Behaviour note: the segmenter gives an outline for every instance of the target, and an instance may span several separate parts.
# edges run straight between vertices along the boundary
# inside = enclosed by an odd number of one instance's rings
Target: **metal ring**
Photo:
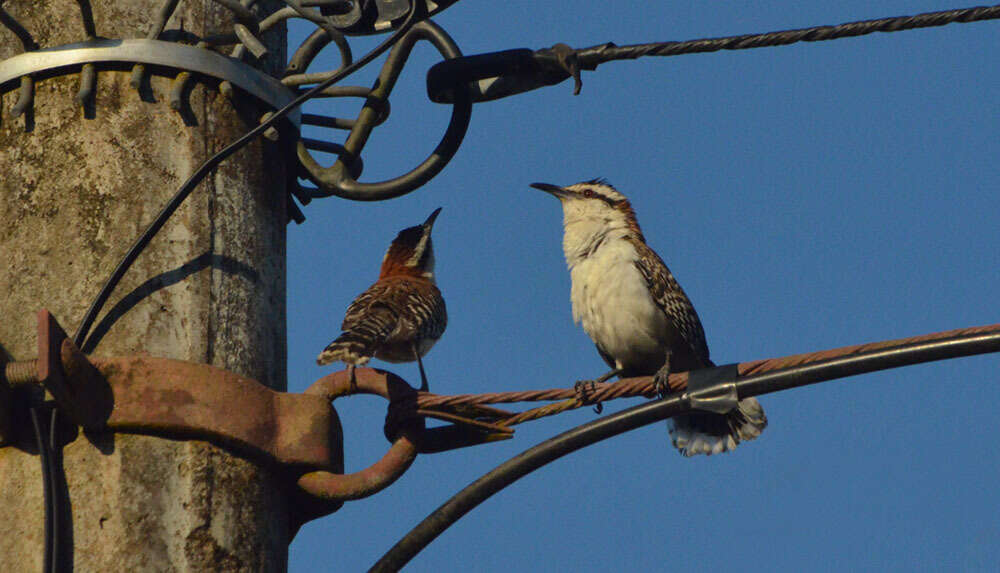
[[[277,80],[243,63],[208,50],[166,41],[142,39],[96,39],[88,41],[23,53],[0,62],[0,86],[21,77],[55,71],[90,63],[120,62],[159,65],[197,73],[229,82],[278,110],[297,96]],[[297,128],[300,123],[300,112],[297,108],[286,116]]]
[[[342,160],[327,168],[323,168],[312,156],[303,143],[299,142],[297,149],[298,158],[310,181],[317,185],[321,191],[317,197],[334,195],[343,198],[362,201],[376,201],[398,197],[416,189],[428,181],[441,171],[454,155],[466,133],[471,118],[472,102],[466,90],[458,89],[449,125],[443,137],[430,156],[410,172],[392,179],[375,183],[359,183]],[[376,107],[371,100],[387,99],[400,71],[416,42],[421,39],[431,42],[446,59],[461,57],[461,51],[445,31],[428,19],[415,25],[412,29],[392,50],[383,67],[377,83],[344,145],[354,155],[359,156],[378,116]]]
[[[416,438],[412,434],[423,430],[423,419],[419,418],[419,425],[407,425],[402,427],[389,450],[381,459],[365,469],[351,474],[339,474],[327,471],[312,471],[301,476],[297,482],[300,489],[309,495],[327,502],[339,502],[364,498],[379,492],[393,483],[407,470],[417,456]],[[321,395],[331,402],[342,396],[359,393],[382,396],[390,401],[390,406],[412,399],[415,408],[416,391],[403,380],[392,373],[368,368],[356,368],[355,372],[356,386],[352,387],[350,373],[346,370],[329,375],[316,381],[304,394]]]

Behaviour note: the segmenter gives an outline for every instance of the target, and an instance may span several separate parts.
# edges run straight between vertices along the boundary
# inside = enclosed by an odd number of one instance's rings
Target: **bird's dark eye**
[[[595,194],[591,189],[585,189],[583,192],[583,196],[587,198],[592,198],[596,195]]]

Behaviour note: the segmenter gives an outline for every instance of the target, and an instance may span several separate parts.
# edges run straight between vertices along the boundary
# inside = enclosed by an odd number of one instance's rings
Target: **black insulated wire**
[[[277,111],[266,120],[204,162],[182,185],[149,226],[139,237],[119,263],[90,306],[80,323],[73,338],[75,344],[85,352],[93,351],[86,344],[92,324],[117,285],[134,262],[162,227],[198,184],[217,166],[303,103],[330,86],[366,65],[394,45],[425,13],[425,2],[414,1],[406,19],[393,34],[363,57],[300,95]]]
[[[50,493],[52,511],[51,516],[51,523],[47,527],[47,531],[51,533],[51,547],[47,552],[50,556],[50,573],[57,573],[62,569],[60,560],[61,554],[60,548],[62,521],[64,506],[59,480],[60,474],[58,470],[61,465],[58,461],[59,449],[57,430],[58,426],[58,408],[53,407],[51,411],[49,431],[48,453],[49,463],[48,481]]]
[[[528,449],[482,476],[447,501],[409,532],[373,565],[369,572],[398,571],[447,528],[488,498],[532,471],[573,452],[600,441],[690,410],[688,394],[684,392],[666,396],[662,399],[633,407],[577,427]],[[855,375],[920,363],[1000,351],[1000,331],[982,334],[970,334],[947,339],[916,343],[825,360],[742,378],[719,380],[718,385],[734,382],[740,399]]]
[[[55,492],[49,444],[42,429],[37,408],[31,407],[29,412],[39,453],[43,486],[44,514],[44,559],[43,572],[55,572],[56,562],[55,556],[56,542],[53,527],[56,523],[54,515]]]

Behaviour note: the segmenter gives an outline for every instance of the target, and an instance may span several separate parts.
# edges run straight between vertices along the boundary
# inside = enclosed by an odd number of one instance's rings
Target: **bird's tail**
[[[371,311],[364,319],[353,324],[323,350],[317,358],[317,364],[324,365],[339,361],[353,365],[362,365],[367,363],[373,356],[378,348],[391,333],[394,327],[395,323],[391,312],[377,312]]]
[[[700,454],[710,455],[734,450],[741,441],[752,440],[759,436],[767,425],[767,418],[759,402],[754,398],[746,398],[739,401],[738,406],[727,414],[719,414],[704,412],[695,412],[676,416],[668,420],[668,426],[673,445],[686,457]]]

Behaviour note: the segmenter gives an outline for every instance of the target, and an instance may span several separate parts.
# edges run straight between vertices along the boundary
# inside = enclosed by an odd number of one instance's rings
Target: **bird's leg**
[[[356,365],[354,364],[348,364],[348,368],[350,377],[350,388],[351,392],[356,391],[357,387],[356,372],[355,373]]]
[[[416,343],[411,343],[411,347],[414,355],[418,364],[419,370],[421,377],[421,385],[419,390],[425,392],[429,391],[428,383],[420,354],[417,350]]]
[[[593,380],[587,380],[577,381],[573,387],[579,399],[584,403],[588,403],[587,393],[595,390],[597,384],[605,382],[611,378],[620,375],[624,370],[620,368],[616,368]],[[599,401],[594,407],[594,412],[600,414],[603,410],[603,405]]]
[[[623,372],[623,368],[616,368],[592,381],[593,384],[601,383],[605,382],[611,378],[619,375]]]
[[[661,398],[670,392],[669,381],[669,376],[671,372],[671,350],[666,350],[665,362],[653,376],[653,385],[654,389]]]

